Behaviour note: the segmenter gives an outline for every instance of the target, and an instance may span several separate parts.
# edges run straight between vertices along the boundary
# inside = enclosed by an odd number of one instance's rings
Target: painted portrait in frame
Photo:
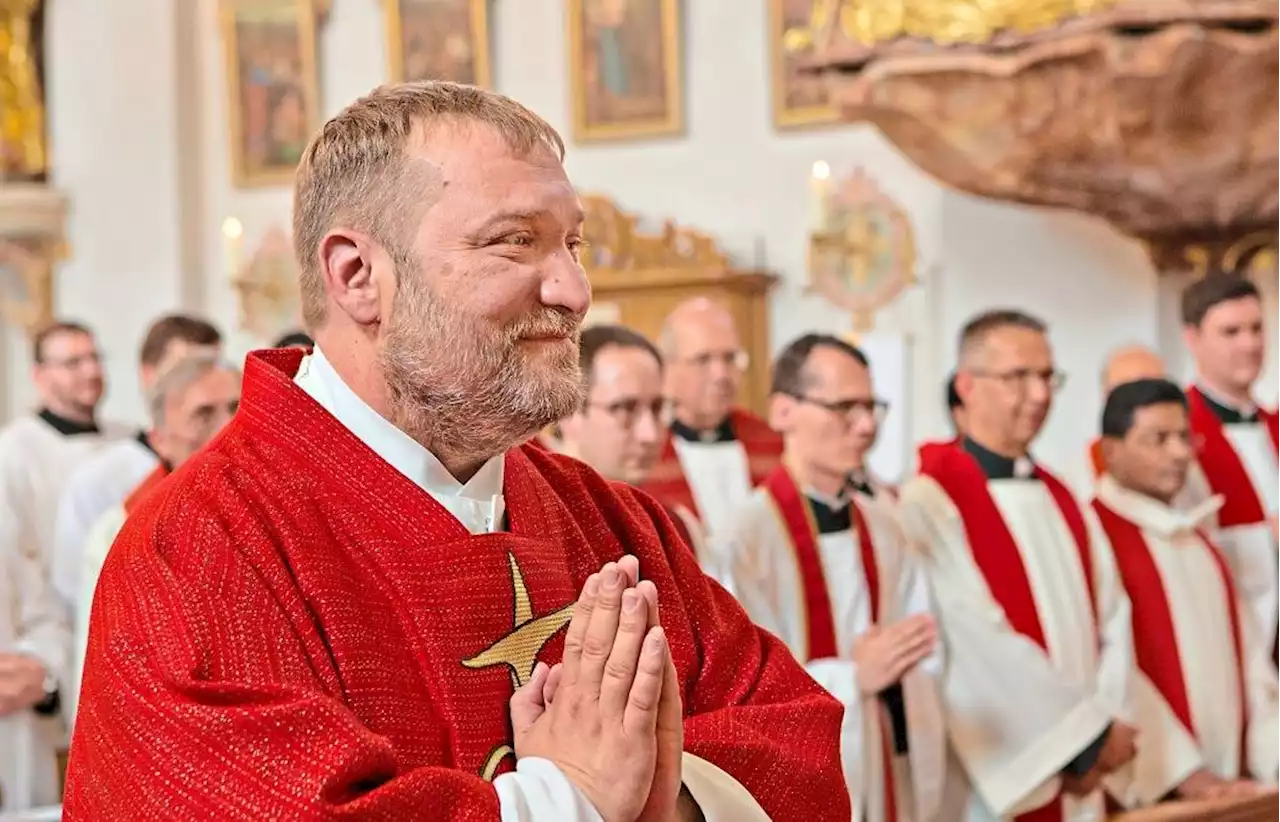
[[[677,135],[684,131],[680,5],[678,0],[567,0],[568,41],[574,139],[579,142]]]
[[[425,80],[447,80],[485,87],[491,87],[491,61],[488,22],[488,0],[384,0],[390,77],[393,82]]]
[[[316,30],[319,10],[314,0],[220,0],[220,10],[226,60],[232,176],[236,186],[246,187],[289,183],[308,140],[320,123],[318,77],[316,65]]]
[[[813,37],[828,23],[823,18],[833,13],[837,4],[828,0],[767,0],[769,9],[768,29],[771,58],[773,122],[776,128],[794,128],[832,124],[840,121],[838,113],[830,101],[826,85],[820,78],[799,73],[797,55],[811,49]]]

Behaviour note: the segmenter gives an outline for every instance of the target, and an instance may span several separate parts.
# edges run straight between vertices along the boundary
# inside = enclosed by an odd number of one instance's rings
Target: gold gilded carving
[[[942,44],[985,42],[1001,31],[1032,32],[1053,27],[1067,19],[1096,12],[1114,5],[1116,0],[942,0],[814,0],[808,25],[791,29],[784,36],[784,44],[789,51],[805,51],[825,42],[836,29],[850,40],[866,45],[907,37],[921,38]]]
[[[269,339],[299,325],[300,306],[299,273],[289,237],[281,227],[275,226],[268,231],[248,262],[241,262],[240,245],[243,230],[238,221],[230,219],[224,223],[223,230],[229,264],[233,272],[231,283],[238,296],[240,326],[261,339]]]
[[[0,269],[4,269],[8,275],[5,279],[7,286],[0,297],[0,312],[5,320],[33,334],[53,320],[54,266],[66,257],[66,250],[61,242],[45,240],[7,240],[0,240]],[[10,296],[15,291],[19,296]]]
[[[43,0],[0,0],[0,54],[4,55],[0,76],[0,174],[5,179],[33,180],[42,177],[47,169],[45,122],[45,112],[40,83],[37,46],[33,37],[32,24]]]
[[[587,271],[635,271],[661,269],[683,269],[704,272],[714,269],[729,269],[728,261],[711,237],[695,230],[678,226],[671,220],[665,220],[658,233],[646,233],[639,228],[637,217],[622,211],[612,200],[600,196],[584,195],[581,199],[585,211],[584,232],[585,247],[582,252],[582,264]]]

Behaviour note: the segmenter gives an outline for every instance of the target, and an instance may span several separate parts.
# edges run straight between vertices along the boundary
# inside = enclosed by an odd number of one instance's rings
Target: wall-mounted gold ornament
[[[581,199],[585,213],[583,236],[586,244],[582,252],[582,264],[587,271],[653,271],[659,269],[695,269],[705,273],[711,268],[729,269],[728,260],[710,236],[689,228],[678,226],[673,220],[665,220],[658,232],[645,232],[639,228],[639,218],[623,211],[609,198],[584,194]]]
[[[0,0],[0,54],[5,56],[0,63],[0,157],[0,180],[42,180],[47,170],[47,160],[44,100],[40,82],[39,47],[36,37],[43,0]]]
[[[243,226],[234,218],[228,218],[223,225],[223,235],[227,250],[226,254],[231,273],[231,284],[237,293],[239,313],[239,327],[250,332],[255,338],[266,341],[300,327],[301,319],[299,274],[290,238],[280,226],[271,226],[248,261],[242,261]]]
[[[832,181],[830,166],[820,161],[815,163],[811,179],[814,212],[807,250],[808,290],[820,294],[837,306],[851,313],[855,330],[866,331],[873,327],[875,313],[894,301],[904,290],[915,283],[917,254],[913,227],[906,212],[880,190],[861,167],[847,177]]]
[[[65,238],[66,200],[60,193],[41,184],[8,184],[0,187],[0,317],[31,335],[54,319],[55,266],[69,255]]]

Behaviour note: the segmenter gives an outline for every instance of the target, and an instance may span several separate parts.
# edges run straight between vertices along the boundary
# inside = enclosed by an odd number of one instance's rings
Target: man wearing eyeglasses
[[[908,535],[919,548],[930,579],[948,662],[943,684],[951,746],[962,767],[948,769],[955,782],[948,794],[949,809],[965,820],[993,822],[1034,812],[1037,822],[1101,822],[1107,814],[1100,781],[1134,758],[1136,733],[1127,720],[1133,660],[1128,601],[1121,589],[1106,535],[1061,481],[1030,458],[1029,448],[1044,424],[1063,375],[1056,370],[1044,323],[1021,311],[996,310],[974,317],[962,331],[956,385],[967,413],[967,433],[958,442],[926,444],[920,448],[920,475],[902,486],[899,509]]]
[[[782,449],[781,439],[760,417],[735,406],[747,360],[732,315],[721,305],[701,297],[678,305],[665,321],[659,342],[666,362],[666,393],[673,407],[670,434],[665,439],[658,462],[644,487],[665,504],[681,506],[695,513],[713,537],[729,525],[732,512],[745,501],[753,488],[778,464]]]
[[[945,768],[945,732],[935,678],[942,668],[925,577],[916,565],[891,508],[870,503],[856,481],[887,405],[875,396],[866,355],[846,341],[826,334],[808,334],[787,345],[773,365],[769,423],[782,434],[785,445],[783,464],[773,470],[738,511],[724,540],[734,590],[755,622],[781,637],[810,674],[846,706],[841,753],[856,820],[895,822],[899,819],[932,819],[940,800]]]
[[[618,325],[597,325],[584,330],[580,337],[579,362],[586,389],[584,403],[574,414],[560,422],[561,451],[585,462],[608,479],[639,486],[646,480],[655,464],[667,432],[661,356],[654,344],[639,333]],[[705,548],[702,527],[689,509],[676,505],[667,505],[671,520],[708,571],[710,558]]]
[[[33,378],[40,403],[39,411],[18,418],[0,431],[0,752],[0,810],[17,810],[58,801],[55,751],[63,738],[57,716],[67,648],[67,627],[49,584],[49,562],[59,493],[77,466],[113,440],[129,436],[124,427],[100,424],[96,413],[106,385],[95,339],[86,326],[62,321],[46,328],[33,339]]]

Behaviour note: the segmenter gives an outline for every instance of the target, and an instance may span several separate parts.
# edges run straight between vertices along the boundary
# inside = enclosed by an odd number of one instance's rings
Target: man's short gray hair
[[[201,378],[214,371],[225,371],[240,376],[239,369],[216,354],[205,352],[198,352],[184,357],[174,362],[159,375],[149,397],[150,413],[153,427],[162,427],[165,423],[166,407],[170,400],[182,394]]]

